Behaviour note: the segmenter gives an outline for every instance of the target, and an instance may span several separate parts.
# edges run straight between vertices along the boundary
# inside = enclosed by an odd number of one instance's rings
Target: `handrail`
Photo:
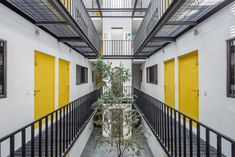
[[[99,36],[91,19],[86,9],[85,10],[85,6],[83,2],[84,1],[78,0],[71,0],[69,8],[67,5],[66,7],[67,3],[67,2],[59,0],[57,1],[59,1],[63,4],[66,9],[71,15],[76,22],[81,28],[84,33],[88,38],[94,46],[98,52],[100,48],[100,45],[101,41]]]
[[[144,18],[140,26],[139,30],[138,30],[134,39],[135,46],[134,49],[134,54],[138,50],[144,41],[153,29],[155,25],[160,19],[164,14],[170,6],[174,0],[153,0],[149,5],[147,13],[146,13]]]
[[[218,156],[221,156],[223,152],[232,157],[235,157],[235,140],[212,128],[205,124],[194,119],[175,109],[171,107],[151,96],[135,88],[134,89],[134,95],[136,95],[135,100],[137,106],[145,116],[148,122],[152,128],[155,134],[160,140],[160,142],[165,148],[168,152],[170,154],[173,156],[177,154],[185,154],[188,149],[190,154],[194,153],[193,152],[193,143],[192,145],[193,138],[195,135],[197,150],[197,154],[200,155],[200,144],[203,140],[206,145],[206,155],[210,154],[211,148],[213,146],[217,146],[215,150]],[[216,135],[215,143],[210,144],[211,133]],[[227,141],[226,148],[227,150],[224,152],[222,151],[222,147],[225,141]],[[186,145],[186,138],[188,141],[188,137],[189,139],[189,149]],[[200,135],[203,133],[205,134],[205,138]],[[182,149],[181,144],[184,144]],[[185,135],[189,134],[189,137]],[[192,130],[195,129],[196,131]]]
[[[103,40],[103,53],[101,53],[105,56],[132,56],[133,54],[133,44],[132,40]]]
[[[83,96],[56,110],[32,122],[1,138],[0,137],[0,154],[5,153],[6,156],[9,155],[13,157],[16,152],[22,154],[23,157],[26,153],[26,145],[31,145],[30,148],[31,148],[30,153],[34,155],[36,146],[38,152],[42,157],[42,151],[43,149],[47,155],[50,147],[52,153],[59,154],[60,156],[66,153],[66,149],[69,149],[74,142],[75,138],[76,140],[78,135],[79,137],[80,132],[84,127],[86,125],[87,121],[93,112],[91,105],[97,100],[100,95],[99,89]],[[2,152],[5,151],[1,147],[6,140],[10,140],[9,150],[10,150],[9,154],[6,152]],[[30,132],[31,138],[27,138],[27,129],[31,130]],[[42,148],[42,140],[45,140],[46,144],[45,148]],[[21,145],[15,146],[16,141],[21,141]],[[34,144],[36,139],[38,139],[39,145]],[[50,141],[48,134],[50,133],[51,134]],[[42,135],[44,135],[46,139],[42,139]],[[21,134],[21,138],[18,137],[18,134]],[[49,148],[49,141],[51,142]],[[57,136],[53,137],[53,135],[54,134]]]

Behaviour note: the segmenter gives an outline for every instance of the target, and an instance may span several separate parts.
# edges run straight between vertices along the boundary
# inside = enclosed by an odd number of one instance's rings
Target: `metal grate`
[[[174,0],[170,7],[160,16],[159,15],[160,10],[155,14],[159,16],[154,22],[150,20],[143,20],[143,21],[134,41],[135,48],[134,49],[136,58],[142,51],[145,51],[145,47],[152,46],[152,42],[158,46],[163,46],[168,42],[161,41],[153,42],[153,37],[169,37],[174,39],[176,38],[194,26],[215,13],[233,1],[231,0],[192,0],[178,1]],[[153,0],[152,5],[156,4],[158,0]],[[147,26],[152,26],[146,31],[146,26]],[[155,52],[153,48],[152,53]],[[148,18],[150,17],[145,17]]]
[[[72,7],[70,11],[67,10],[59,0],[55,1],[51,0],[7,0],[2,4],[4,4],[21,15],[49,33],[58,38],[67,38],[70,42],[70,38],[79,38],[82,40],[73,42],[71,46],[69,41],[61,41],[66,43],[70,46],[76,50],[73,46],[81,46],[85,45],[89,47],[92,53],[97,55],[99,50],[100,40],[94,27],[94,26],[89,18],[85,9],[84,8],[83,4],[80,0],[76,0],[72,1],[73,3]],[[79,53],[82,53],[83,49],[80,49]]]

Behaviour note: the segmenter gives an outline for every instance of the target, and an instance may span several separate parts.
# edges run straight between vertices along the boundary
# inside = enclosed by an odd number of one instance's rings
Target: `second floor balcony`
[[[105,57],[115,57],[113,56],[120,57],[129,57],[127,56],[132,57],[133,55],[133,44],[132,40],[103,40],[103,51],[102,49],[101,54]]]

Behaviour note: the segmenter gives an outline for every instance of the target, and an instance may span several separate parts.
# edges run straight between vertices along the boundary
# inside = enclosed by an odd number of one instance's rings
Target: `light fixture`
[[[35,32],[35,34],[39,36],[40,35],[40,31],[39,28],[36,27]]]

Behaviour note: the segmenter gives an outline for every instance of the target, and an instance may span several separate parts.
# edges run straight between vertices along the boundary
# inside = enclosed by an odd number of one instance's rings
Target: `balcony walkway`
[[[81,157],[115,157],[114,152],[111,152],[105,151],[109,148],[107,147],[101,147],[97,146],[95,149],[95,139],[97,135],[101,134],[101,132],[100,130],[95,128],[92,133],[82,153]],[[145,151],[143,151],[141,156],[146,157],[153,157],[153,155],[150,148],[145,139],[140,139],[139,141],[142,146],[144,147]],[[133,152],[128,152],[123,156],[127,157],[131,157],[135,156]]]

